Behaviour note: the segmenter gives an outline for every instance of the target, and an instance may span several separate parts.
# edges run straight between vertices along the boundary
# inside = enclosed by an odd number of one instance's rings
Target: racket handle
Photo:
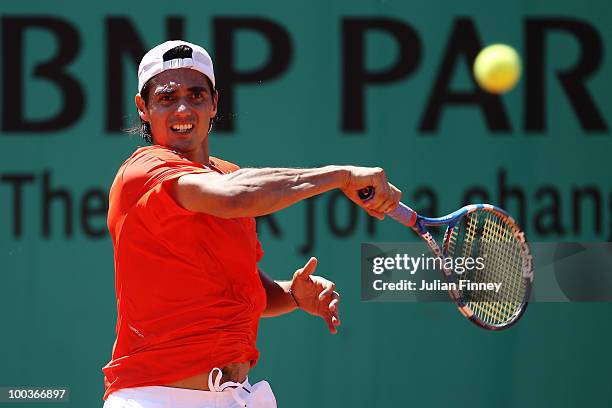
[[[400,202],[398,206],[392,211],[385,214],[401,224],[406,225],[404,226],[412,227],[416,224],[417,214],[415,211],[401,202]]]
[[[400,202],[398,206],[392,211],[385,214],[401,224],[410,227],[414,226],[416,222],[417,216],[416,212],[401,202]],[[364,202],[374,197],[374,189],[371,185],[358,191],[358,195]]]

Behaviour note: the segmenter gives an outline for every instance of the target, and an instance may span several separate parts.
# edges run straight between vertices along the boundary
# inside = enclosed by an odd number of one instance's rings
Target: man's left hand
[[[291,291],[294,298],[297,303],[298,307],[313,315],[322,317],[325,321],[331,334],[337,334],[337,328],[341,323],[339,317],[339,307],[340,296],[335,290],[335,284],[328,280],[319,276],[312,275],[317,266],[317,258],[311,257],[304,267],[295,271],[291,284]]]

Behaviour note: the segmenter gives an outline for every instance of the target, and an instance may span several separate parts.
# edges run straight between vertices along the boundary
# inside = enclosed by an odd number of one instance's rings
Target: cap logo
[[[182,68],[186,68],[195,66],[194,62],[192,58],[177,58],[179,59],[175,59],[164,61],[163,64],[163,70],[172,69]]]

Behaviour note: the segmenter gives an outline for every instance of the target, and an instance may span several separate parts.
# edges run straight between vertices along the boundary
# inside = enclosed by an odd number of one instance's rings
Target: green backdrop
[[[136,85],[135,57],[141,47],[148,48],[177,33],[208,48],[215,59],[221,97],[231,101],[210,141],[212,154],[245,166],[313,166],[336,163],[381,166],[404,193],[403,201],[430,215],[446,214],[464,202],[486,200],[519,214],[531,241],[608,241],[612,237],[611,136],[612,5],[603,1],[451,2],[359,1],[163,2],[51,2],[5,0],[0,7],[2,46],[2,109],[0,167],[0,386],[69,386],[72,407],[100,406],[103,391],[101,367],[109,360],[114,337],[115,309],[112,245],[105,231],[104,197],[118,167],[142,141],[119,131],[136,118],[132,100]],[[612,306],[608,303],[533,303],[519,325],[504,333],[486,332],[465,321],[450,303],[369,303],[360,301],[359,243],[415,240],[413,234],[390,221],[372,221],[337,194],[330,193],[258,221],[265,254],[261,267],[275,278],[287,278],[312,255],[319,257],[319,273],[335,281],[342,294],[342,328],[337,336],[328,335],[323,322],[299,312],[262,322],[258,342],[262,356],[250,379],[269,379],[282,407],[383,406],[563,407],[611,405],[612,391],[609,380]],[[523,56],[524,74],[516,89],[499,99],[478,93],[469,69],[475,48],[498,42],[510,44]]]

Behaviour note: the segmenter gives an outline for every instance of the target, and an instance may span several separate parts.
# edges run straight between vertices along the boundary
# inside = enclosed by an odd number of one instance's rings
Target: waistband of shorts
[[[228,390],[221,392],[208,391],[188,389],[163,386],[144,386],[140,387],[126,388],[118,390],[109,395],[107,400],[116,398],[123,399],[132,399],[138,401],[145,401],[172,406],[178,402],[182,403],[181,407],[187,407],[185,404],[193,403],[194,405],[209,402],[216,403],[234,401],[232,394]]]

